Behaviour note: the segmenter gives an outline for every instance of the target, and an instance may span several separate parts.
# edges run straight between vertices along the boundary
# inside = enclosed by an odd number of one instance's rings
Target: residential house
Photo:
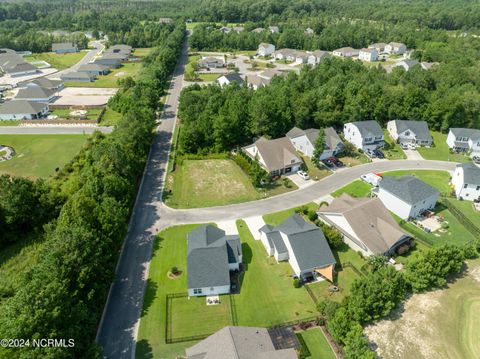
[[[346,140],[353,144],[356,148],[364,151],[369,150],[373,150],[384,146],[384,134],[382,129],[376,121],[370,120],[368,121],[360,121],[348,123],[344,124],[344,136]]]
[[[227,326],[201,341],[186,349],[186,359],[282,359],[297,359],[298,357],[294,348],[282,349],[276,349],[268,330],[264,328],[232,326]]]
[[[283,71],[276,69],[267,69],[258,74],[259,77],[264,79],[270,82],[275,76],[281,76],[285,77],[288,76],[288,71]]]
[[[269,26],[268,29],[271,33],[279,33],[280,31],[278,26]]]
[[[251,31],[253,33],[262,33],[266,30],[264,28],[260,27],[258,27]]]
[[[222,57],[218,57],[208,56],[206,57],[202,57],[202,59],[198,60],[198,66],[201,68],[210,68],[208,69],[215,68],[221,68],[225,66],[225,59]]]
[[[451,182],[454,191],[457,198],[461,200],[475,201],[478,202],[480,201],[480,168],[472,163],[463,163],[457,165],[453,174]]]
[[[122,62],[129,58],[124,54],[116,53],[105,53],[102,57],[95,59],[94,64],[97,64],[105,66],[109,68],[109,69],[114,68],[118,68],[121,66]]]
[[[276,60],[281,60],[293,62],[296,60],[296,55],[297,51],[293,49],[285,48],[275,51],[274,56]]]
[[[20,100],[34,102],[49,103],[55,98],[56,92],[55,90],[52,90],[38,86],[31,86],[29,87],[21,88],[13,100],[15,101]]]
[[[267,86],[270,82],[270,80],[268,80],[257,75],[249,75],[246,77],[246,81],[249,87],[250,87],[254,90],[258,90],[259,88]]]
[[[9,101],[0,106],[0,120],[32,120],[39,119],[43,118],[47,116],[49,112],[49,107],[47,103],[43,103],[33,102],[22,100],[16,101]]]
[[[40,77],[26,84],[27,87],[31,87],[36,86],[45,88],[57,92],[64,88],[64,83],[60,80],[55,80],[44,77]]]
[[[128,58],[131,54],[133,49],[131,46],[123,44],[118,44],[110,47],[105,51],[105,54],[122,54]]]
[[[239,85],[243,85],[244,81],[240,75],[236,72],[232,72],[221,76],[217,79],[217,81],[221,87],[228,85],[233,82],[237,83]]]
[[[227,34],[231,32],[233,30],[229,27],[226,27],[224,26],[220,28],[219,31],[225,34]]]
[[[458,152],[464,152],[469,153],[473,156],[480,156],[480,129],[460,128],[450,128],[449,133],[447,137],[446,143],[453,151]]]
[[[315,280],[318,278],[325,278],[333,283],[334,270],[336,262],[323,233],[320,228],[313,224],[306,222],[301,215],[295,213],[277,226],[273,227],[267,224],[260,228],[260,238],[269,256],[274,256],[277,262],[284,261],[288,261],[294,272],[297,277],[303,280]]]
[[[95,75],[90,74],[86,72],[69,72],[71,73],[63,74],[61,75],[61,79],[66,82],[92,82],[96,79]]]
[[[74,53],[79,51],[76,45],[71,42],[65,42],[61,43],[53,43],[52,46],[52,51],[58,54],[73,53]]]
[[[237,33],[243,32],[244,31],[244,27],[242,26],[235,26],[237,27],[233,27],[233,31],[235,31]]]
[[[385,43],[374,43],[368,46],[369,49],[374,49],[380,54],[384,52],[385,52],[385,48],[387,44]]]
[[[389,42],[385,47],[385,52],[389,54],[400,55],[404,54],[407,50],[407,48],[405,44],[396,42]]]
[[[322,221],[329,225],[334,226],[343,234],[344,242],[348,245],[355,251],[359,251],[364,255],[368,256],[373,255],[391,255],[395,253],[403,253],[411,247],[413,240],[408,234],[403,231],[379,198],[355,198],[345,193],[339,197],[334,199],[330,205],[320,207],[317,213]]]
[[[416,218],[420,216],[425,212],[434,208],[439,196],[439,191],[424,182],[413,176],[404,176],[400,177],[386,176],[379,182],[378,197],[388,209],[402,219],[406,220],[410,218]]]
[[[431,135],[426,121],[419,121],[397,120],[392,120],[387,123],[387,129],[391,137],[396,141],[400,143],[411,143],[422,146],[431,146],[433,142],[433,139]]]
[[[411,70],[414,67],[418,65],[420,65],[419,61],[412,59],[407,59],[405,60],[404,60],[396,62],[394,66],[397,67],[402,67],[407,71]]]
[[[258,56],[267,57],[272,56],[272,55],[275,51],[275,47],[273,44],[265,43],[260,43],[257,51]]]
[[[326,51],[318,50],[317,50],[308,54],[308,56],[307,63],[314,66],[315,65],[319,64],[323,59],[331,57],[330,53]]]
[[[307,63],[309,55],[306,52],[302,51],[296,51],[295,54],[295,58],[294,62],[297,64],[303,64]]]
[[[312,157],[317,139],[320,131],[317,129],[312,129],[302,130],[294,126],[286,135],[289,138],[296,150],[301,152],[307,156]],[[343,143],[342,141],[336,132],[332,127],[324,128],[324,150],[320,157],[320,160],[324,160],[337,154],[343,150]]]
[[[173,23],[173,19],[168,17],[163,17],[159,18],[158,22],[162,24],[169,24]]]
[[[377,61],[378,59],[378,52],[376,49],[370,48],[361,48],[359,52],[359,56],[358,58],[363,61],[372,62]]]
[[[10,67],[6,68],[5,73],[11,76],[12,77],[16,77],[29,75],[36,74],[38,71],[37,67],[27,62],[21,62],[23,63],[18,63],[13,65]]]
[[[109,67],[107,66],[96,63],[88,63],[90,64],[81,65],[78,70],[80,72],[85,72],[94,76],[105,75],[109,73]]]
[[[239,237],[238,235],[226,235],[224,231],[212,225],[202,225],[189,232],[187,236],[187,274],[188,296],[206,296],[230,293],[231,288],[230,275],[230,271],[238,271],[242,262],[242,249]]]
[[[349,47],[345,47],[334,50],[333,51],[333,55],[339,57],[352,57],[357,56],[359,55],[359,51],[360,50]]]
[[[297,172],[299,170],[303,160],[297,155],[295,149],[290,141],[287,137],[283,137],[271,140],[262,137],[250,145],[243,147],[242,150],[250,157],[255,160],[257,160],[261,167],[273,176]]]

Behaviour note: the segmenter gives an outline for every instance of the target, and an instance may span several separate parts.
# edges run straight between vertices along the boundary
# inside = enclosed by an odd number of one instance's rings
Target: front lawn
[[[199,73],[198,76],[199,79],[204,82],[212,82],[217,80],[221,75],[222,74],[214,73]]]
[[[371,162],[371,161],[366,155],[362,153],[358,153],[358,154],[352,157],[353,156],[343,156],[339,157],[344,164],[348,167],[364,164]]]
[[[351,195],[351,196],[359,198],[360,197],[366,197],[370,192],[372,188],[373,187],[369,184],[361,180],[355,180],[349,184],[337,190],[331,194],[334,197],[339,197],[341,194],[346,193]]]
[[[25,56],[25,60],[29,62],[41,61],[45,61],[49,63],[52,67],[61,70],[68,68],[79,62],[88,52],[81,51],[76,53],[58,54],[52,52],[36,53],[29,56]]]
[[[5,173],[17,176],[22,176],[34,178],[39,177],[47,177],[54,174],[56,168],[60,168],[72,159],[80,150],[87,139],[89,135],[72,135],[62,134],[58,135],[44,134],[38,135],[0,135],[0,144],[12,147],[16,152],[15,157],[11,160],[0,163],[0,173]]]
[[[316,327],[302,332],[297,334],[300,340],[304,339],[303,340],[310,354],[309,356],[305,357],[305,359],[335,359],[336,357],[322,331],[320,328]]]
[[[385,148],[382,150],[385,155],[386,158],[390,160],[406,159],[407,158],[405,154],[398,143],[395,142],[390,136],[389,132],[385,128],[384,132],[384,136],[386,144]]]
[[[297,207],[277,212],[266,214],[263,216],[264,222],[273,226],[277,226],[278,225],[293,214],[294,214],[296,210],[302,208],[303,206],[301,207]],[[312,202],[305,205],[305,207],[309,210],[317,210],[318,208],[318,204]]]
[[[120,68],[114,69],[108,74],[99,76],[97,78],[94,82],[65,82],[65,87],[87,87],[110,88],[116,88],[120,87],[117,80],[123,79],[129,76],[135,78],[139,71],[143,63],[139,62],[124,63]]]
[[[431,160],[437,160],[459,162],[469,162],[471,161],[469,157],[465,155],[461,154],[454,154],[450,153],[450,149],[446,143],[447,135],[439,132],[430,131],[434,141],[434,146],[429,148],[423,147],[418,147],[417,149],[424,159]]]
[[[315,180],[316,181],[328,176],[332,173],[332,172],[325,167],[319,168],[316,166],[308,156],[301,155],[302,158],[304,162],[307,167],[307,171],[309,175],[311,180]]]

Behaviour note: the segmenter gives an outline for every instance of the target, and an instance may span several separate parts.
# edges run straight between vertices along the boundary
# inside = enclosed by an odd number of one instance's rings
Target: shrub
[[[179,272],[178,268],[175,266],[173,266],[170,270],[171,273],[175,275],[177,275]]]
[[[293,284],[294,288],[299,288],[301,287],[301,283],[299,279],[297,278],[296,277],[293,281]]]
[[[318,216],[318,215],[315,210],[309,210],[307,215],[309,220],[313,222],[317,220]]]

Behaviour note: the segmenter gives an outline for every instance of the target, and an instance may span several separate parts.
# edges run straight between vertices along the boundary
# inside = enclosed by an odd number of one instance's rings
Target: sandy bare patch
[[[476,266],[478,267],[474,267],[468,271],[469,274],[475,281],[480,282],[480,266]]]
[[[124,74],[126,73],[122,71],[117,73],[113,76],[118,77],[126,75]]]

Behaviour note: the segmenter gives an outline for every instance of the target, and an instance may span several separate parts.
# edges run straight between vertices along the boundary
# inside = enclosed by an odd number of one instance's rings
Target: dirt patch
[[[113,76],[117,77],[120,77],[125,75],[125,72],[122,71],[117,73]]]
[[[480,282],[480,265],[469,270],[469,274],[475,281]]]

